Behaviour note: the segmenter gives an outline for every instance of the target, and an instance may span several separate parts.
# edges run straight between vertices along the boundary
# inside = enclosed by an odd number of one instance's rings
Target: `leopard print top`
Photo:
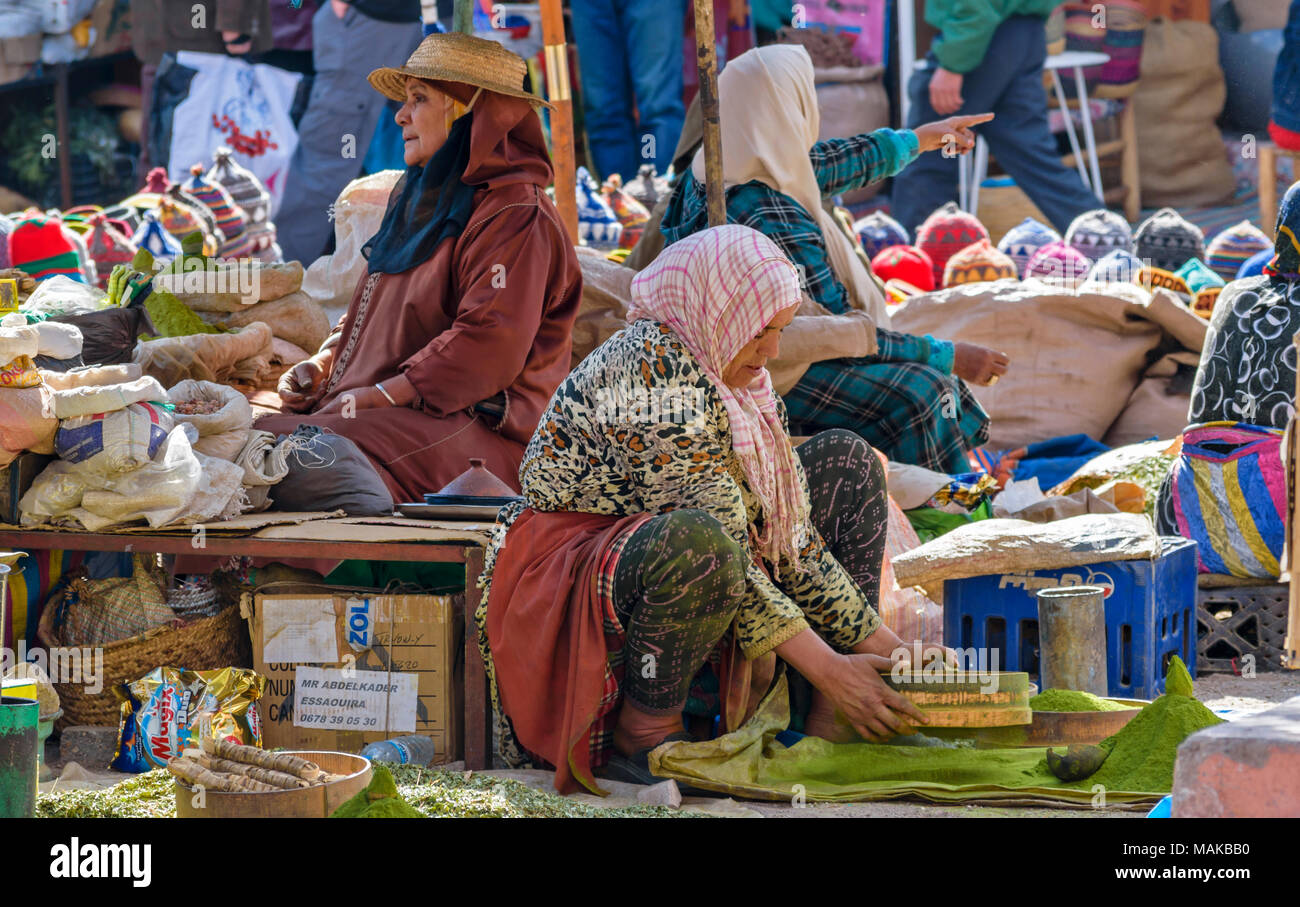
[[[580,363],[555,392],[525,453],[519,475],[527,506],[539,511],[574,511],[621,516],[645,512],[661,513],[680,508],[698,508],[717,518],[742,548],[749,553],[751,526],[761,519],[755,497],[747,486],[731,448],[729,420],[719,395],[692,355],[666,325],[643,319],[612,337]],[[880,626],[877,613],[845,569],[838,563],[814,529],[800,552],[802,572],[787,564],[772,574],[755,560],[749,565],[747,590],[734,627],[746,658],[760,657],[810,626],[833,648],[846,652]],[[525,505],[515,504],[503,511],[485,566],[485,588],[490,585],[490,570],[510,524]],[[801,484],[808,486],[796,457]]]

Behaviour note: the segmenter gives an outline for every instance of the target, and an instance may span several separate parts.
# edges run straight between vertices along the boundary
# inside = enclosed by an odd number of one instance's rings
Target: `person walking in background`
[[[149,111],[151,107],[155,74],[164,54],[191,51],[239,56],[268,52],[273,47],[272,20],[269,0],[131,0],[131,34],[133,51],[142,64],[141,75],[142,108],[145,113],[137,178],[141,183],[154,164],[149,158]]]
[[[616,172],[626,179],[632,178],[643,163],[653,163],[662,174],[668,167],[684,121],[683,84],[683,48],[686,0],[571,0],[572,24],[578,53],[585,126],[593,165],[603,180]]]
[[[1294,151],[1300,150],[1300,0],[1291,0],[1284,35],[1284,44],[1275,66],[1273,81],[1273,92],[1269,130],[1270,138],[1281,148]]]
[[[1064,167],[1049,125],[1042,67],[1046,56],[1045,19],[1061,0],[929,0],[925,5],[925,20],[940,30],[927,57],[911,75],[909,129],[950,115],[992,111],[997,117],[980,129],[994,158],[1062,234],[1077,215],[1100,206],[1074,170]],[[931,212],[957,197],[958,160],[938,155],[925,155],[895,177],[891,201],[892,215],[912,233]]]
[[[395,57],[409,56],[422,40],[420,0],[326,0],[312,19],[312,40],[315,75],[305,113],[299,125],[299,141],[290,165],[283,204],[275,218],[285,259],[312,263],[324,250],[332,234],[328,210],[344,187],[361,173],[362,163],[385,105],[385,98],[371,89],[366,76]]]

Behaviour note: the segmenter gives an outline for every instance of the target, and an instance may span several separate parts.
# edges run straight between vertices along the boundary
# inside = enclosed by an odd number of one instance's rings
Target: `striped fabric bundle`
[[[1101,67],[1100,84],[1114,87],[1131,85],[1139,81],[1141,57],[1147,19],[1145,10],[1137,0],[1111,0],[1106,3],[1106,27],[1103,50],[1111,59]]]
[[[1208,245],[1206,251],[1206,262],[1220,276],[1227,280],[1235,279],[1245,262],[1258,253],[1267,250],[1271,252],[1274,243],[1248,220],[1244,220],[1222,231]]]
[[[1182,450],[1160,494],[1171,498],[1159,511],[1172,514],[1178,535],[1196,541],[1199,572],[1246,577],[1277,578],[1284,536],[1287,493],[1281,450],[1282,431],[1238,422],[1212,422],[1189,426],[1184,432]],[[1158,525],[1162,533],[1173,527]]]
[[[1105,39],[1107,32],[1107,23],[1105,18],[1098,18],[1091,3],[1068,3],[1064,5],[1066,49],[1070,51],[1093,52],[1104,52]],[[1090,84],[1094,84],[1100,80],[1102,73],[1102,66],[1093,66],[1084,68],[1085,80]]]

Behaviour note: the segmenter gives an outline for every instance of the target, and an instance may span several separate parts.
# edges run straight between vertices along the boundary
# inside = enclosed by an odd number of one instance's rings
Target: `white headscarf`
[[[822,205],[822,194],[808,153],[818,140],[820,120],[812,61],[803,46],[777,44],[753,49],[728,62],[718,79],[724,185],[729,188],[755,179],[794,199],[818,222],[834,273],[847,290],[851,306],[870,315],[878,328],[890,326],[884,295],[858,255],[851,240]],[[696,154],[691,167],[695,179],[703,185],[705,180],[703,147]]]

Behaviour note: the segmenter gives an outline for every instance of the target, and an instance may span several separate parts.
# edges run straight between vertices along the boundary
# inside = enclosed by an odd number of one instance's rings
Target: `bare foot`
[[[833,742],[847,742],[857,741],[861,739],[848,723],[836,719],[834,706],[824,694],[814,688],[809,712],[805,720],[804,731],[807,735],[821,738]]]
[[[625,756],[630,756],[639,751],[656,746],[672,734],[685,732],[680,712],[667,715],[653,715],[640,710],[625,699],[613,735],[613,743],[616,751]]]

